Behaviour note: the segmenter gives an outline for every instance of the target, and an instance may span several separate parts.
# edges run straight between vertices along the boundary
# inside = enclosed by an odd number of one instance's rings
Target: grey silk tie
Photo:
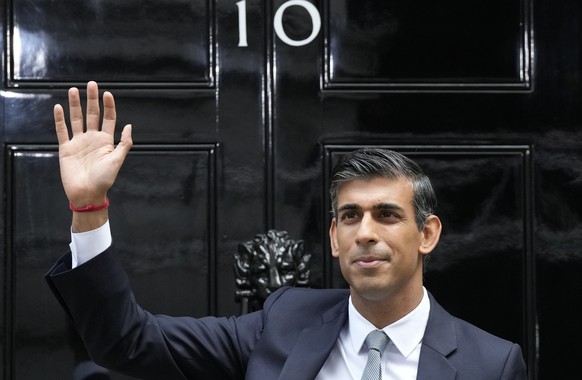
[[[388,336],[382,330],[375,330],[368,334],[365,341],[368,347],[368,358],[361,380],[382,380],[381,363],[381,359],[382,353],[389,340]]]

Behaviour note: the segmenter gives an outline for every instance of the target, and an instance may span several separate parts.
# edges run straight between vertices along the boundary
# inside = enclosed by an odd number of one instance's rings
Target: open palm
[[[76,207],[81,207],[91,204],[100,204],[104,202],[107,192],[111,188],[132,145],[130,124],[124,127],[119,144],[115,148],[114,137],[116,118],[115,102],[112,94],[108,92],[103,93],[103,122],[100,130],[99,126],[100,116],[98,85],[94,82],[88,82],[87,87],[87,104],[86,121],[84,121],[79,92],[77,88],[71,88],[68,93],[72,138],[69,138],[69,132],[65,120],[63,108],[57,104],[54,109],[54,116],[59,148],[59,157],[61,177],[66,194],[70,202]]]

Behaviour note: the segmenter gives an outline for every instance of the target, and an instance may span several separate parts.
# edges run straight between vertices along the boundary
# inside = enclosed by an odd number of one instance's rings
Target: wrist
[[[72,231],[76,233],[91,231],[104,225],[108,220],[108,214],[109,200],[105,195],[84,200],[71,201],[69,207],[72,211]]]
[[[92,203],[82,207],[74,206],[72,202],[69,203],[69,207],[71,211],[76,212],[94,212],[109,208],[109,199],[106,197],[104,202],[102,203],[96,204],[92,204]]]
[[[81,209],[93,206],[105,205],[103,204],[108,203],[108,199],[106,195],[85,195],[87,196],[76,198],[69,198],[69,206],[72,211],[76,211],[73,209]]]
[[[75,233],[79,233],[94,230],[104,225],[108,220],[108,209],[97,210],[99,211],[89,212],[73,212],[71,230]]]

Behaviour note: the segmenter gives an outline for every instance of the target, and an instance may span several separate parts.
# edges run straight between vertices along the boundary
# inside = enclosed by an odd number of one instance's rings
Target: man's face
[[[422,253],[428,253],[422,246],[424,231],[419,231],[415,222],[412,185],[407,178],[389,179],[379,177],[369,180],[352,180],[341,185],[338,194],[338,212],[330,227],[330,237],[333,256],[338,258],[343,276],[349,284],[354,302],[361,300],[385,300],[391,298],[405,297],[420,289],[422,285]]]

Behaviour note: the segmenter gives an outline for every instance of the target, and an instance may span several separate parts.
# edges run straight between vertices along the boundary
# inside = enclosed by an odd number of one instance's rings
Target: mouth
[[[355,264],[363,268],[373,268],[378,266],[388,261],[387,259],[373,256],[362,256],[364,257],[359,257],[354,260],[354,264]]]

